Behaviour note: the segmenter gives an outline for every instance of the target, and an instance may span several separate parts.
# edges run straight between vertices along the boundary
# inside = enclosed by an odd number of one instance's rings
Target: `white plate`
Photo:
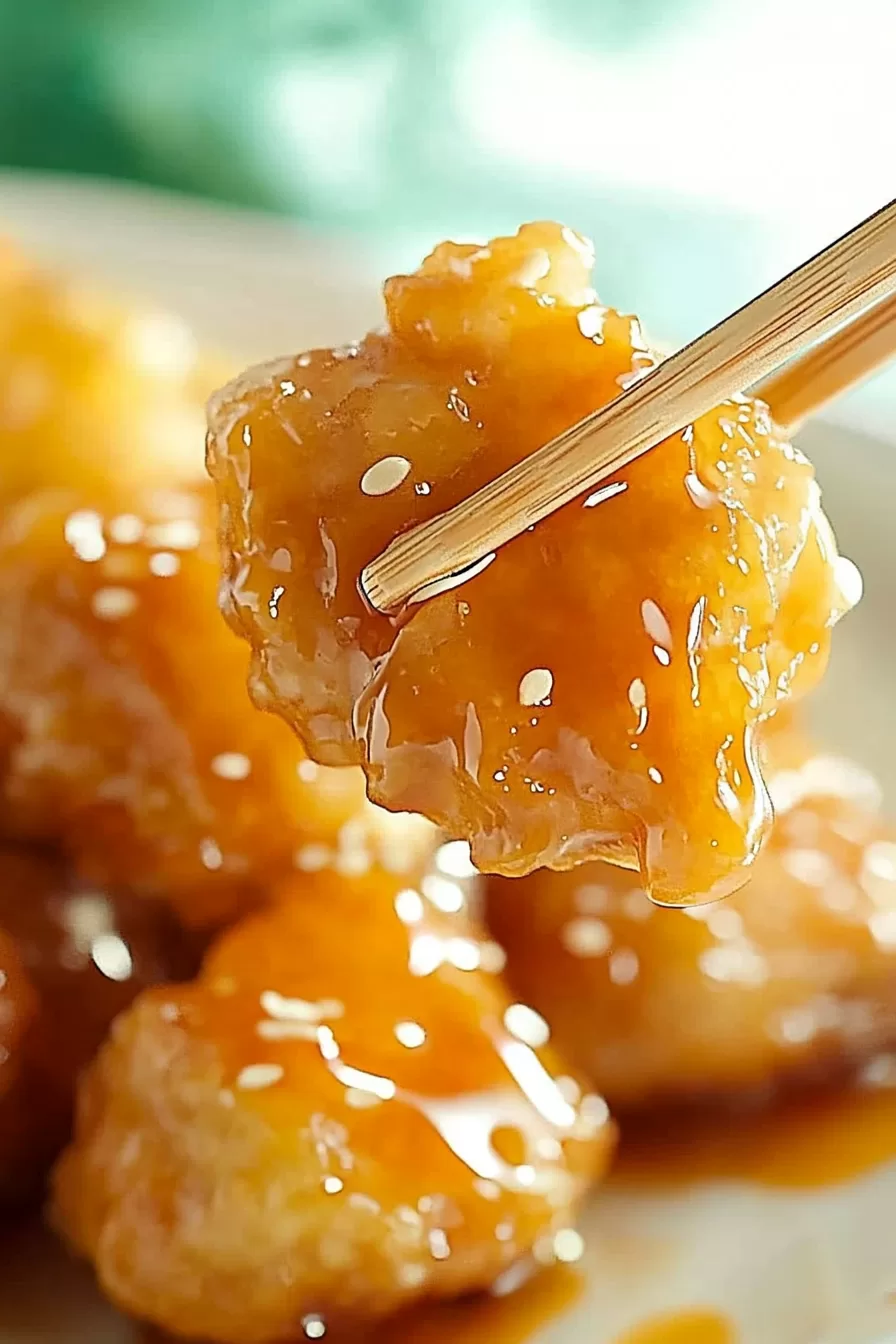
[[[708,1185],[677,1195],[598,1194],[587,1219],[590,1290],[582,1305],[540,1335],[545,1344],[610,1344],[620,1330],[653,1312],[687,1305],[716,1306],[736,1322],[746,1344],[881,1344],[896,1327],[879,1304],[896,1283],[892,1233],[896,1164],[849,1185],[807,1195],[774,1194],[742,1185]],[[283,222],[130,188],[0,174],[0,229],[21,237],[32,249],[174,307],[190,320],[204,338],[247,359],[347,339],[381,320],[377,286],[383,259],[350,238],[321,240]],[[889,683],[896,652],[896,623],[892,616],[896,571],[896,531],[891,513],[896,494],[896,448],[821,424],[806,435],[805,445],[816,460],[843,549],[861,565],[866,577],[866,601],[838,632],[833,669],[817,705],[829,740],[876,769],[896,801],[896,779],[890,746],[895,719]],[[0,1344],[130,1344],[135,1332],[94,1294],[88,1278],[35,1230],[0,1245]]]

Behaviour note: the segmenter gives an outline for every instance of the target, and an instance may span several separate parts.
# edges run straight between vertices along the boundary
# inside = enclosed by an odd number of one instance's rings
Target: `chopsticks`
[[[869,376],[896,354],[896,293],[868,310],[752,389],[752,394],[766,401],[771,408],[777,425],[789,438],[808,417]]]
[[[372,607],[389,614],[452,587],[479,572],[501,546],[745,387],[759,384],[811,343],[820,341],[866,309],[896,292],[896,201],[892,202],[733,314],[663,362],[615,400],[574,425],[449,510],[398,536],[361,574],[360,587]],[[778,380],[778,390],[792,415],[806,411],[798,397],[798,362]],[[817,373],[821,350],[804,357]],[[891,332],[889,311],[878,333]]]

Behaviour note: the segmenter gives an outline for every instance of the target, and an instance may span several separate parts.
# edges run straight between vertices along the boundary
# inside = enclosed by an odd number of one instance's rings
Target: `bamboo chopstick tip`
[[[388,605],[388,594],[382,585],[378,580],[376,563],[374,562],[363,568],[358,579],[358,589],[362,600],[373,612],[384,615],[391,614]]]

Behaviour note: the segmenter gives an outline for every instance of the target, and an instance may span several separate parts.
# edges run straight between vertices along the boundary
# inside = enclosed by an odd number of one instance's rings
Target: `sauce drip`
[[[728,1320],[714,1312],[696,1309],[667,1315],[657,1316],[635,1327],[620,1337],[616,1344],[736,1344],[737,1336],[733,1326]]]
[[[724,1117],[669,1113],[642,1126],[622,1125],[623,1140],[612,1178],[617,1185],[671,1188],[706,1180],[743,1180],[778,1189],[818,1189],[852,1180],[896,1158],[896,1086],[871,1087],[858,1085],[834,1091],[800,1097],[761,1113],[752,1111]],[[871,1068],[889,1060],[877,1060]]]

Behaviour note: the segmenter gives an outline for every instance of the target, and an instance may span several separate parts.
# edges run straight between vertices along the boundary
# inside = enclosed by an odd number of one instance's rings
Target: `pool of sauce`
[[[557,1265],[540,1271],[512,1291],[502,1295],[490,1294],[456,1303],[442,1303],[403,1314],[382,1326],[371,1335],[364,1337],[364,1344],[404,1344],[411,1339],[416,1344],[521,1344],[565,1314],[581,1297],[585,1284],[584,1275],[569,1266]],[[708,1338],[705,1344],[716,1344]]]
[[[701,1181],[740,1180],[777,1189],[804,1190],[824,1188],[855,1179],[896,1158],[896,1077],[885,1085],[858,1085],[804,1095],[781,1103],[767,1110],[750,1109],[724,1115],[675,1113],[652,1117],[649,1123],[621,1125],[623,1138],[610,1181],[618,1187],[678,1188]]]
[[[736,1344],[737,1335],[732,1324],[725,1318],[712,1311],[694,1309],[654,1317],[626,1332],[618,1339],[617,1344]]]

